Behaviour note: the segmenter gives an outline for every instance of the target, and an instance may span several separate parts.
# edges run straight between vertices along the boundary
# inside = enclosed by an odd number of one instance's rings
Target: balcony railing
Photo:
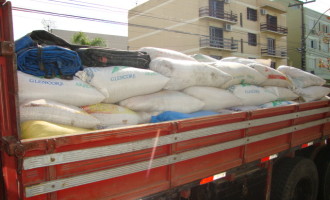
[[[199,16],[202,17],[211,17],[224,21],[234,23],[238,22],[237,21],[237,15],[231,12],[230,13],[228,12],[217,10],[210,10],[209,7],[203,7],[199,9]]]
[[[264,56],[272,57],[285,58],[287,57],[287,50],[285,49],[276,50],[271,48],[264,47],[262,48],[261,49],[261,55]]]
[[[261,31],[268,31],[283,35],[286,35],[288,33],[288,29],[286,27],[273,25],[269,23],[262,23],[260,26]]]
[[[232,51],[237,51],[238,47],[238,40],[235,40],[223,38],[218,38],[216,39],[208,37],[201,37],[200,40],[200,47],[203,48],[210,48],[223,50]]]

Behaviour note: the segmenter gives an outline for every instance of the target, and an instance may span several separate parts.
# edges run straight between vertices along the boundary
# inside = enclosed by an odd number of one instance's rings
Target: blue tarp
[[[210,115],[214,115],[219,114],[218,112],[208,111],[200,111],[192,113],[189,114],[172,111],[166,111],[156,116],[152,116],[150,122],[153,123],[168,121],[182,119],[198,117],[206,116]]]
[[[78,71],[83,69],[80,58],[76,52],[59,46],[44,46],[42,47],[31,47],[27,49],[21,50],[17,55],[17,65],[19,70],[32,75],[38,76],[42,76],[46,77],[51,78],[55,76],[72,76]]]
[[[81,60],[77,52],[71,50],[60,46],[54,45],[46,45],[42,46],[33,41],[29,35],[27,35],[15,41],[15,49],[17,56],[17,66],[20,71],[36,76],[42,76],[48,78],[52,78],[56,76],[66,79],[70,79],[74,76],[76,72],[83,69],[82,65]]]

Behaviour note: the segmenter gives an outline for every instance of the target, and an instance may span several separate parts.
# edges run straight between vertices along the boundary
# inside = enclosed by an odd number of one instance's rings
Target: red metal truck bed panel
[[[293,125],[298,125],[307,122],[321,119],[329,115],[329,112],[280,121],[271,121],[267,124],[235,129],[235,124],[248,123],[252,120],[263,120],[269,117],[283,116],[292,113],[325,107],[329,107],[326,101],[269,109],[264,109],[251,112],[247,112],[176,121],[144,126],[133,127],[128,129],[109,130],[103,133],[90,133],[83,135],[55,138],[50,140],[44,139],[33,141],[26,140],[22,143],[28,147],[26,157],[32,157],[38,155],[45,155],[49,152],[61,152],[107,146],[111,145],[144,141],[155,137],[160,138],[175,135],[174,142],[156,147],[121,154],[74,162],[36,168],[23,171],[23,186],[29,186],[49,180],[60,180],[105,170],[120,167],[145,161],[146,166],[156,160],[167,156],[178,155],[178,160],[191,152],[197,152],[202,149],[220,148],[224,145],[238,144],[226,149],[181,160],[175,161],[176,157],[168,164],[158,167],[91,183],[58,191],[50,194],[56,195],[62,199],[74,199],[77,193],[80,199],[96,199],[100,198],[119,199],[133,199],[165,190],[177,186],[204,178],[262,158],[288,149],[296,145],[300,145],[315,139],[319,139],[330,131],[329,126],[317,125],[301,130],[294,131],[272,137],[251,142],[244,143],[245,136],[254,139],[267,133],[287,128]],[[220,128],[211,133],[206,129],[219,126],[223,127],[229,125],[232,131],[224,131]],[[188,136],[201,133],[201,137],[180,141],[181,137]],[[40,195],[26,199],[39,199]],[[48,147],[54,147],[51,151]]]

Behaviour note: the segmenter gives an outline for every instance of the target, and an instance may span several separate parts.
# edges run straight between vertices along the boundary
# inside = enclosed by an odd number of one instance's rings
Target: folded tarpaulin
[[[72,78],[76,72],[83,69],[80,58],[76,52],[63,47],[50,45],[51,46],[46,46],[32,47],[23,49],[17,53],[17,62],[18,70],[33,75],[38,76],[42,76],[46,78],[52,78],[56,76],[60,76],[60,78],[67,79],[72,79]]]
[[[190,118],[201,117],[206,116],[219,114],[218,112],[210,111],[200,111],[192,113],[186,114],[188,113],[184,113],[172,111],[166,111],[156,116],[152,116],[150,122],[153,123],[168,121],[175,120]]]
[[[78,53],[82,61],[83,67],[96,67],[119,66],[126,66],[145,69],[149,68],[150,59],[149,55],[145,52],[139,51],[131,51],[117,50],[104,48],[100,48],[94,47],[96,48],[80,48],[76,50]]]

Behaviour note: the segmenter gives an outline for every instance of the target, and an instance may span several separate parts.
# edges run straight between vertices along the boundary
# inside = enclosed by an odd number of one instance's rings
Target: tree
[[[74,34],[72,39],[72,43],[81,45],[96,46],[102,47],[106,47],[106,43],[104,39],[99,37],[93,38],[91,41],[86,34],[82,32],[79,32]]]

